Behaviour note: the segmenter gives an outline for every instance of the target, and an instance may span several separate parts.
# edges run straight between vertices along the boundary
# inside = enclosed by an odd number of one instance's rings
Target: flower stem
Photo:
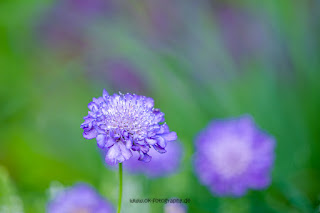
[[[118,206],[117,213],[120,213],[121,209],[122,195],[123,179],[123,174],[122,163],[119,163],[119,193]]]

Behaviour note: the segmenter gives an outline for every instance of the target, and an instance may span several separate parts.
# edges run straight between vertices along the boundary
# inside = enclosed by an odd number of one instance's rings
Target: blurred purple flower
[[[61,192],[52,200],[48,203],[47,208],[47,213],[71,213],[75,212],[96,213],[111,213],[115,212],[113,206],[106,200],[101,196],[90,186],[86,184],[77,184],[72,187]]]
[[[134,70],[133,66],[127,62],[123,61],[112,61],[112,62],[108,64],[108,70],[107,74],[110,78],[111,80],[110,82],[113,87],[114,88],[119,87],[120,90],[128,90],[132,91],[133,90],[140,91],[142,90],[144,85],[142,80],[137,74],[136,70]]]
[[[117,91],[131,91],[139,93],[139,92],[146,91],[147,89],[146,81],[143,77],[139,75],[137,67],[129,60],[122,58],[113,57],[108,59],[98,60],[99,56],[94,56],[93,59],[89,59],[87,65],[88,63],[88,77],[93,78],[94,81],[100,81],[107,82],[110,87]]]
[[[187,209],[186,205],[185,205],[181,203],[166,203],[164,209],[164,213],[187,213]]]
[[[179,1],[173,0],[164,0],[162,1],[147,1],[146,5],[148,8],[149,15],[148,19],[150,23],[149,28],[149,32],[151,33],[151,37],[154,37],[154,41],[157,42],[168,43],[173,45],[179,41],[185,30],[185,28],[183,20],[185,20],[181,16],[182,8]]]
[[[180,143],[176,142],[171,142],[167,144],[167,153],[163,155],[159,153],[154,150],[150,150],[150,154],[153,157],[151,162],[147,164],[143,163],[144,162],[133,160],[135,161],[128,161],[124,162],[124,168],[130,172],[133,173],[142,173],[149,177],[150,178],[155,178],[172,174],[177,171],[181,163],[183,151],[182,145]],[[138,154],[134,154],[133,158],[134,157],[138,158]]]
[[[112,0],[66,0],[64,1],[63,2],[64,8],[71,12],[80,17],[87,16],[97,16],[102,15],[111,10],[109,9],[112,8]]]
[[[175,132],[170,132],[166,123],[161,124],[164,120],[164,114],[158,109],[153,108],[154,106],[154,100],[148,97],[131,94],[115,94],[110,97],[106,90],[103,91],[103,96],[98,98],[93,98],[93,101],[88,104],[89,111],[87,116],[84,117],[85,121],[81,125],[84,131],[83,134],[84,138],[89,139],[96,138],[98,147],[106,151],[105,161],[112,165],[123,162],[131,158],[133,150],[139,154],[139,160],[146,162],[150,161],[152,157],[148,153],[151,147],[151,146],[160,153],[164,153],[166,152],[165,148],[168,142],[176,140],[177,136]]]
[[[209,124],[209,126],[200,133],[196,139],[195,170],[202,184],[206,185],[215,194],[219,196],[241,196],[245,194],[248,189],[262,189],[267,187],[270,183],[270,173],[273,166],[274,156],[274,148],[275,142],[274,138],[258,129],[253,120],[250,116],[242,116],[242,117],[226,120],[216,120]]]
[[[57,2],[43,14],[43,17],[39,17],[40,21],[38,25],[37,33],[40,41],[51,48],[66,52],[69,54],[77,54],[87,47],[89,38],[88,37],[88,33],[89,29],[99,18],[104,16],[110,12],[112,7],[112,0],[61,0]]]
[[[219,26],[222,34],[223,40],[227,48],[232,56],[237,63],[242,62],[253,58],[271,56],[276,53],[275,49],[279,46],[275,41],[276,40],[274,31],[263,15],[254,13],[252,11],[234,7],[225,5],[221,6],[217,6],[214,11]]]

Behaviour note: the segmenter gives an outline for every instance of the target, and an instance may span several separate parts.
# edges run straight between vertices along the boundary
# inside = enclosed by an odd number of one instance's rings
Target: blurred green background
[[[70,186],[79,181],[90,183],[103,195],[115,204],[117,200],[117,172],[106,168],[94,140],[88,141],[83,138],[80,126],[87,111],[87,105],[93,97],[101,96],[103,87],[111,93],[121,91],[154,97],[156,107],[166,113],[166,121],[172,130],[177,132],[185,151],[182,165],[177,173],[168,177],[150,180],[141,175],[125,174],[124,212],[163,212],[163,204],[129,204],[129,198],[191,198],[187,212],[207,213],[212,212],[232,213],[251,212],[318,212],[320,201],[320,82],[320,0],[293,1],[289,0],[245,1],[183,0],[145,0],[135,1],[113,0],[84,0],[44,1],[0,0],[0,212],[25,212],[30,213],[45,212],[45,206],[50,197],[50,186]],[[245,113],[252,114],[259,126],[277,138],[276,157],[272,184],[266,191],[251,191],[242,198],[217,198],[198,182],[192,168],[193,142],[197,132],[206,126],[211,119],[237,116]]]

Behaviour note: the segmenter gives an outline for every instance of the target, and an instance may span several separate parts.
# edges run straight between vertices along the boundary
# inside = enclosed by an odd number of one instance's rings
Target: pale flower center
[[[169,204],[165,205],[165,213],[186,213],[185,209],[179,204],[171,203],[173,204]]]
[[[246,170],[252,159],[252,152],[249,144],[245,141],[241,141],[241,139],[232,138],[226,138],[216,143],[211,149],[209,157],[215,168],[218,173],[222,176],[227,179],[240,175]]]
[[[77,208],[71,211],[73,212],[70,213],[92,213],[88,208],[80,207],[81,208]]]
[[[122,129],[134,134],[134,133],[139,134],[146,134],[147,127],[155,124],[154,120],[155,116],[151,109],[147,107],[143,100],[137,100],[135,101],[127,100],[122,95],[111,102],[108,103],[108,107],[102,110],[106,118],[107,129]]]

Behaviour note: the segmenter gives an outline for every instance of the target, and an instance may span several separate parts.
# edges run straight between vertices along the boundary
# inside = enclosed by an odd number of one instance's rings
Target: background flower
[[[166,205],[165,203],[164,209],[164,213],[187,213],[187,209],[186,205],[179,203],[167,203]]]
[[[92,79],[93,82],[100,82],[103,84],[107,84],[111,86],[115,91],[129,91],[132,93],[140,94],[141,93],[148,93],[148,81],[144,80],[141,75],[139,69],[132,63],[124,58],[116,58],[118,57],[107,58],[103,55],[103,59],[99,59],[99,55],[95,55],[92,59],[88,59],[87,68],[87,74],[89,79]]]
[[[91,187],[85,184],[77,184],[61,192],[52,200],[48,204],[47,209],[47,213],[67,213],[76,212],[97,213],[111,213],[115,212],[112,205],[102,197]]]
[[[270,173],[273,165],[274,155],[274,148],[275,142],[272,137],[258,129],[253,120],[250,116],[243,116],[235,119],[213,121],[207,128],[200,133],[196,140],[195,169],[200,180],[203,184],[208,186],[213,193],[221,196],[226,195],[241,196],[245,194],[248,189],[262,189],[267,187],[270,183]]]
[[[183,150],[182,145],[178,142],[169,142],[167,145],[167,153],[162,154],[154,150],[150,150],[150,155],[152,156],[152,160],[147,164],[141,161],[133,160],[139,158],[137,154],[133,154],[134,159],[129,161],[124,162],[124,168],[131,173],[141,173],[151,178],[155,178],[169,175],[175,173],[179,169],[182,159]]]
[[[92,30],[94,24],[111,13],[113,9],[113,4],[112,0],[59,0],[54,2],[53,6],[45,11],[42,18],[38,20],[36,27],[36,32],[37,38],[41,41],[43,45],[48,47],[49,49],[57,51],[57,54],[66,57],[72,57],[87,53],[85,52],[90,47]]]

